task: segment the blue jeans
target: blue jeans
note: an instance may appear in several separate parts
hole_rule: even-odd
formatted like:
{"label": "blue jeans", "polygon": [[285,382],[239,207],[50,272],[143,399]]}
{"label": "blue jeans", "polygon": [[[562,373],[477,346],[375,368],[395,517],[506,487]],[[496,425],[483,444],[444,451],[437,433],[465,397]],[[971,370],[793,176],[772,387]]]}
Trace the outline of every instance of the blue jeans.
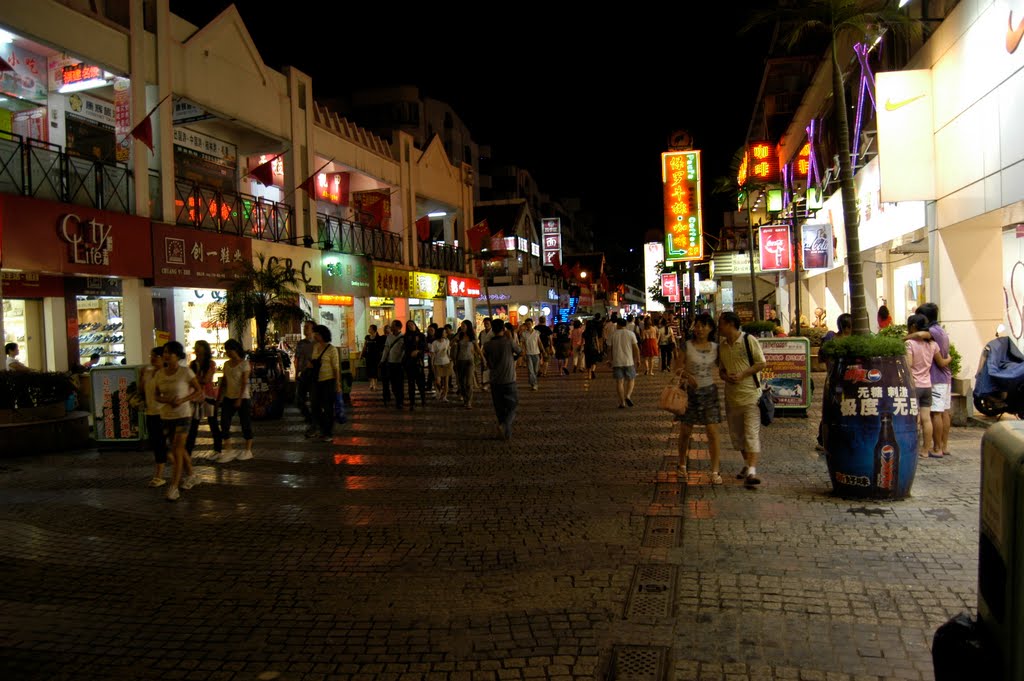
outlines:
{"label": "blue jeans", "polygon": [[503,429],[506,438],[510,438],[512,425],[516,417],[518,402],[518,391],[516,383],[498,384],[491,383],[491,396],[498,422]]}
{"label": "blue jeans", "polygon": [[527,361],[529,385],[532,387],[538,383],[538,372],[540,361],[540,355],[535,355],[527,354],[526,357]]}

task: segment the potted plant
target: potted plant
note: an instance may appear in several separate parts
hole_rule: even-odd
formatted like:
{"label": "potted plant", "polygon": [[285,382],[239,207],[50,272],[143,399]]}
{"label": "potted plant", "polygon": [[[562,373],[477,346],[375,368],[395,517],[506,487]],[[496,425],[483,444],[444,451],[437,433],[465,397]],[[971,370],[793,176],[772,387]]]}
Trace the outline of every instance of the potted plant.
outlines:
{"label": "potted plant", "polygon": [[853,335],[834,339],[823,346],[823,353],[829,358],[831,367],[827,377],[823,414],[824,434],[827,464],[834,491],[843,496],[901,499],[909,495],[916,471],[918,442],[918,406],[914,394],[913,379],[905,359],[906,351],[903,338],[881,335]]}
{"label": "potted plant", "polygon": [[75,389],[69,374],[60,372],[17,371],[0,371],[0,423],[19,423],[60,418],[66,415],[68,398],[75,393]]}
{"label": "potted plant", "polygon": [[252,367],[250,386],[253,419],[278,418],[283,415],[287,381],[287,369],[282,360],[282,353],[275,348],[267,348],[268,331],[271,321],[278,330],[303,321],[307,318],[298,303],[301,293],[298,288],[296,274],[294,270],[275,260],[266,258],[264,254],[258,253],[256,263],[245,261],[237,263],[231,277],[225,279],[226,295],[222,302],[211,307],[211,321],[228,325],[234,338],[241,339],[245,324],[252,319],[256,328],[256,348],[247,355]]}
{"label": "potted plant", "polygon": [[751,321],[742,325],[742,330],[748,334],[757,337],[774,336],[774,332],[776,328],[776,324],[772,321]]}

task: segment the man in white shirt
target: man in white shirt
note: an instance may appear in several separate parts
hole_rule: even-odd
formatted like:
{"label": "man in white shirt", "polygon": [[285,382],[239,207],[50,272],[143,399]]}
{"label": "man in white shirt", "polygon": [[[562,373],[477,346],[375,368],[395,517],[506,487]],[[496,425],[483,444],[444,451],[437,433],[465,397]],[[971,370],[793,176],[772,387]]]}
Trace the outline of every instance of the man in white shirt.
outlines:
{"label": "man in white shirt", "polygon": [[539,332],[533,328],[533,319],[525,319],[522,325],[522,329],[520,333],[520,339],[523,350],[526,356],[528,371],[528,377],[531,390],[536,391],[538,388],[538,375],[542,350],[541,345],[541,336]]}
{"label": "man in white shirt", "polygon": [[617,329],[611,335],[610,341],[611,349],[611,361],[619,402],[619,408],[633,407],[634,403],[631,399],[636,376],[636,367],[640,361],[639,348],[635,334],[626,328],[626,319],[619,318],[616,322]]}

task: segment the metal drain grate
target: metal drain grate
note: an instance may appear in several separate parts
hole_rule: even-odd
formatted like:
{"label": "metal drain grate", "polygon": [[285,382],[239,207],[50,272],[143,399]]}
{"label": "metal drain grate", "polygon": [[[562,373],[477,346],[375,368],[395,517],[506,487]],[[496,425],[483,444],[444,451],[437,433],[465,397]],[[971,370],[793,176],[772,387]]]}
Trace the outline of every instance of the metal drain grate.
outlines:
{"label": "metal drain grate", "polygon": [[668,484],[658,483],[655,488],[654,502],[659,504],[668,505],[678,504],[680,496],[680,485],[673,483]]}
{"label": "metal drain grate", "polygon": [[643,546],[655,548],[669,548],[677,546],[677,542],[681,532],[681,517],[654,516],[647,518],[643,542]]}
{"label": "metal drain grate", "polygon": [[630,646],[614,647],[608,677],[609,681],[663,681],[667,666],[668,648]]}
{"label": "metal drain grate", "polygon": [[663,565],[642,565],[636,567],[625,614],[626,619],[631,619],[639,617],[666,617],[671,614],[677,566]]}

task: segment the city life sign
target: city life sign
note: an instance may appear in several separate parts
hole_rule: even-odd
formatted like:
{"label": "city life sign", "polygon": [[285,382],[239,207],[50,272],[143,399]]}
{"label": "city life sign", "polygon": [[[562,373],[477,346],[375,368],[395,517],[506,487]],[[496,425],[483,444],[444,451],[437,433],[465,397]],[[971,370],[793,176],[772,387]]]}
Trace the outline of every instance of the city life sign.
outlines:
{"label": "city life sign", "polygon": [[703,259],[700,159],[700,151],[662,152],[662,174],[664,199],[665,257],[666,264],[683,261],[698,261]]}

